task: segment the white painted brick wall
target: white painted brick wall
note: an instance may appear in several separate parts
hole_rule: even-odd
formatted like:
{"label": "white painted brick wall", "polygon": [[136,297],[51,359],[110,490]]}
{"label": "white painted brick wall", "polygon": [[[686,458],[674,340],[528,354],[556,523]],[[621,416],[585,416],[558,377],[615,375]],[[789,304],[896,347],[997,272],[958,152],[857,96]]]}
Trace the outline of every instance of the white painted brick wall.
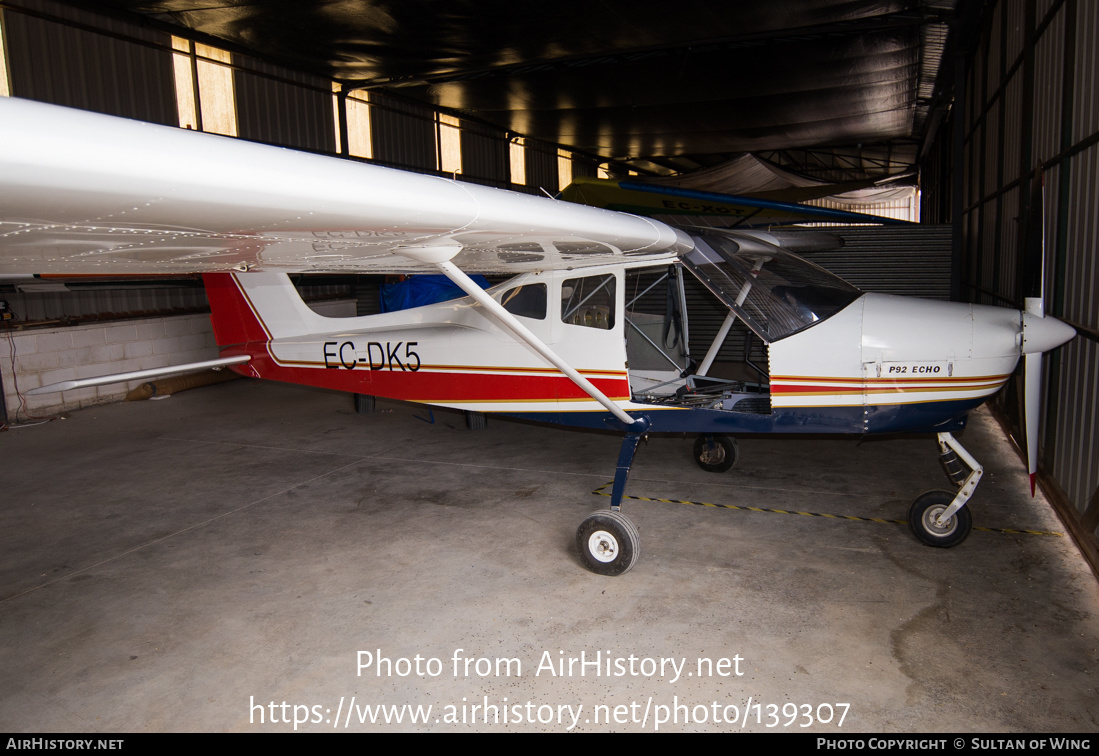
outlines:
{"label": "white painted brick wall", "polygon": [[[15,348],[15,369],[20,393],[55,382],[216,358],[218,354],[208,313],[187,315],[10,332]],[[142,381],[135,381],[38,396],[25,396],[22,410],[12,370],[11,345],[6,333],[0,332],[0,380],[3,384],[5,406],[9,422],[26,421],[25,411],[41,417],[85,406],[124,399],[125,395]]]}
{"label": "white painted brick wall", "polygon": [[[15,347],[15,369],[20,393],[55,382],[213,359],[218,356],[209,314],[196,314],[23,331],[12,329],[10,342],[7,329],[0,327],[0,381],[3,385],[4,401],[8,422],[26,421],[26,414],[45,416],[90,405],[120,400],[143,381],[134,381],[37,396],[25,396],[22,410],[12,370],[11,340]],[[317,313],[330,317],[355,316],[355,301],[337,300],[312,304]]]}

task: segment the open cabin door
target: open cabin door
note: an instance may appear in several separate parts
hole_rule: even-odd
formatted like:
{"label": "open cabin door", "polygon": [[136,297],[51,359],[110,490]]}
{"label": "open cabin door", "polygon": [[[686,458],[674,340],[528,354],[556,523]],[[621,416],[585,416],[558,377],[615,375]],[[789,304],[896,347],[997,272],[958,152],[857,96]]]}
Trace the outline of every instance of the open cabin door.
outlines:
{"label": "open cabin door", "polygon": [[[690,352],[690,309],[685,291],[685,276],[689,275],[682,265],[678,264],[659,268],[634,268],[626,271],[625,317],[628,370],[633,400],[642,403],[681,407],[693,407],[768,414],[770,410],[766,371],[758,376],[754,365],[721,363],[712,373],[701,369],[699,357]],[[728,333],[727,328],[715,338],[710,351],[717,352]]]}
{"label": "open cabin door", "polygon": [[[836,314],[860,297],[862,292],[837,277],[757,235],[709,229],[693,236],[695,248],[681,259],[681,270],[691,273],[723,306],[728,313],[704,356],[667,351],[676,342],[667,340],[671,322],[681,319],[681,332],[686,335],[688,318],[684,297],[679,298],[679,308],[672,307],[677,299],[669,294],[661,325],[649,316],[627,327],[627,353],[630,358],[631,388],[636,401],[731,411],[770,414],[770,364],[765,370],[744,361],[752,370],[730,371],[725,363],[715,367],[715,358],[732,328],[747,328],[766,346],[810,328]],[[665,364],[660,375],[652,375],[645,346],[655,341],[644,330],[659,327],[665,340],[659,353]],[[641,310],[639,303],[626,308],[628,312]],[[655,380],[663,375],[671,376],[662,382]],[[640,362],[634,367],[634,354]]]}

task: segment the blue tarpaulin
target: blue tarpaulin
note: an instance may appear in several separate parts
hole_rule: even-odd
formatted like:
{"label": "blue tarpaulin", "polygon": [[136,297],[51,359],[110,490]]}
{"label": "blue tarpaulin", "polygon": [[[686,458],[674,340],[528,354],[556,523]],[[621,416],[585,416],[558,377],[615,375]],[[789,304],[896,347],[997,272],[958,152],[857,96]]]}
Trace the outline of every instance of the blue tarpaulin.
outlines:
{"label": "blue tarpaulin", "polygon": [[[466,296],[464,292],[444,275],[416,275],[398,283],[381,285],[381,312],[393,312],[450,300]],[[490,284],[484,276],[472,275],[471,279],[484,289],[489,288]]]}

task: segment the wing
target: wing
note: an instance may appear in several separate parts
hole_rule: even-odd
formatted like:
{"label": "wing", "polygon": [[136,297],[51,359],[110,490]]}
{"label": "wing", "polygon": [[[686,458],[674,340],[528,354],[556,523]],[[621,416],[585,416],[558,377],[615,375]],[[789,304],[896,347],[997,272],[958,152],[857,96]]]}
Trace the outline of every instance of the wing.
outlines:
{"label": "wing", "polygon": [[628,257],[669,257],[688,252],[692,245],[687,236],[655,220],[430,176],[11,98],[0,98],[0,274],[76,274],[191,273],[235,269],[304,272],[435,270],[434,263],[447,258],[469,272],[510,272],[600,264]]}

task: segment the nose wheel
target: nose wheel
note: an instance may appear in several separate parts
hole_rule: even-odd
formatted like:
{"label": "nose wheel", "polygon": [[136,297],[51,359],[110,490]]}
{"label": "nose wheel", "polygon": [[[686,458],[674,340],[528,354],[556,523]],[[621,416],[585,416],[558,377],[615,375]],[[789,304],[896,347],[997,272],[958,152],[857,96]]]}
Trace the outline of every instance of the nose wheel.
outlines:
{"label": "nose wheel", "polygon": [[937,490],[925,492],[915,499],[910,508],[908,515],[908,524],[914,535],[922,542],[927,545],[944,548],[955,546],[967,538],[972,528],[972,516],[969,508],[965,507],[959,509],[947,518],[942,517],[955,499],[956,494]]}
{"label": "nose wheel", "polygon": [[[916,498],[910,507],[907,520],[911,531],[924,544],[935,547],[946,548],[958,545],[968,537],[972,528],[972,513],[966,505],[972,496],[983,474],[983,468],[950,433],[939,433],[938,440],[949,478],[960,486],[955,493],[939,490],[925,492]],[[968,475],[961,463],[969,468]]]}

